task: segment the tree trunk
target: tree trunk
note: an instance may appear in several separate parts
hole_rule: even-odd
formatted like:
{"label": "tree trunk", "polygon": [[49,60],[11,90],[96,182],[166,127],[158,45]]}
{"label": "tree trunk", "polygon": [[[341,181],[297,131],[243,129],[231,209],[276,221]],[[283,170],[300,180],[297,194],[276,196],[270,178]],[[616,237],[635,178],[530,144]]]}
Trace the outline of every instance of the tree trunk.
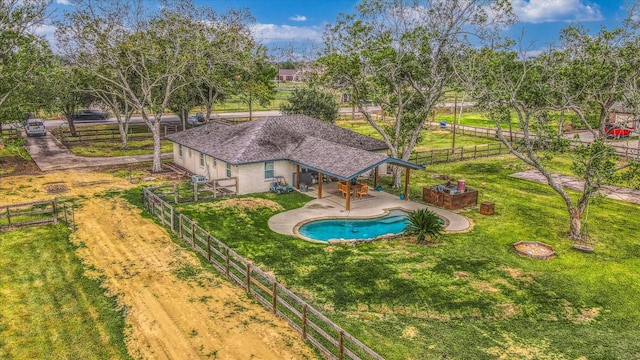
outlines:
{"label": "tree trunk", "polygon": [[72,136],[77,136],[77,134],[74,121],[73,116],[72,114],[67,114],[66,116],[69,128]]}
{"label": "tree trunk", "polygon": [[584,212],[576,208],[569,209],[570,223],[570,229],[569,238],[574,241],[579,242],[586,240],[583,237],[581,226],[581,219]]}
{"label": "tree trunk", "polygon": [[162,171],[161,162],[161,152],[160,129],[160,119],[156,118],[154,123],[152,127],[150,127],[153,135],[153,139],[154,145],[152,172],[156,173]]}
{"label": "tree trunk", "polygon": [[128,125],[123,122],[120,114],[116,114],[116,118],[118,125],[120,135],[121,139],[121,149],[127,149],[128,147],[128,134],[127,136],[128,129]]}
{"label": "tree trunk", "polygon": [[402,185],[402,168],[398,166],[392,165],[392,188],[400,188]]}

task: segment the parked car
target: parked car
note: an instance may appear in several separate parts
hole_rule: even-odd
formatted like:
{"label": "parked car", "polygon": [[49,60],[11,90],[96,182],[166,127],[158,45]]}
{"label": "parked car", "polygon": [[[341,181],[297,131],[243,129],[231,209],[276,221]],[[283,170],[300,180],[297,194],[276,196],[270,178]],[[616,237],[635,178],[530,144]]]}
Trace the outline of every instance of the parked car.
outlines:
{"label": "parked car", "polygon": [[45,136],[46,134],[46,128],[43,121],[40,119],[28,119],[26,122],[25,127],[25,131],[27,136]]}
{"label": "parked car", "polygon": [[628,128],[623,125],[614,123],[609,123],[605,125],[605,132],[608,138],[620,138],[629,137],[633,129]]}
{"label": "parked car", "polygon": [[198,113],[194,115],[189,115],[187,119],[187,123],[193,125],[200,125],[204,124],[204,116],[202,113]]}
{"label": "parked car", "polygon": [[72,116],[74,120],[78,121],[79,120],[103,120],[109,118],[108,113],[103,112],[96,110],[86,109],[81,110]]}

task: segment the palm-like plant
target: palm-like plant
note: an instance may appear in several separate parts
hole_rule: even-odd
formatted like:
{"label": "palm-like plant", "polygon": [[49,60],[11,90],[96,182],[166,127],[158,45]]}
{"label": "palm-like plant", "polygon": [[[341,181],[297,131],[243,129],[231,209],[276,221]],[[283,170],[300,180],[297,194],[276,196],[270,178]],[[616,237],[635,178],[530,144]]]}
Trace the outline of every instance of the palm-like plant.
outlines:
{"label": "palm-like plant", "polygon": [[424,243],[426,239],[433,240],[442,235],[444,228],[441,219],[433,212],[427,209],[419,209],[413,211],[408,214],[407,218],[409,222],[404,229],[405,234],[410,235],[416,235],[418,244]]}

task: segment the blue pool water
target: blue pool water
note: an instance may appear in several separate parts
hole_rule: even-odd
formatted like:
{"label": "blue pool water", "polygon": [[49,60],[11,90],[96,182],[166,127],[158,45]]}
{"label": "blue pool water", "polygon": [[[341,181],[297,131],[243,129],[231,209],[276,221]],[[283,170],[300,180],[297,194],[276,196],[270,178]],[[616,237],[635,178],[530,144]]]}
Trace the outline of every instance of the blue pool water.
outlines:
{"label": "blue pool water", "polygon": [[352,219],[338,218],[334,219],[313,221],[302,225],[298,230],[300,234],[308,238],[320,241],[326,241],[334,239],[355,240],[372,239],[382,235],[393,234],[398,234],[404,231],[407,222],[407,212],[400,210],[393,210],[381,217],[365,219]]}

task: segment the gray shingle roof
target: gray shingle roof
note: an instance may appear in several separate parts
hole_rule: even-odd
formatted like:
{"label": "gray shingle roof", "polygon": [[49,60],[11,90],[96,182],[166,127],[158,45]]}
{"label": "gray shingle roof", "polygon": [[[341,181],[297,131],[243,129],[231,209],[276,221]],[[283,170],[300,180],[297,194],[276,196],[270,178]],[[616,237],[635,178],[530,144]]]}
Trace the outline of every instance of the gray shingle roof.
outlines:
{"label": "gray shingle roof", "polygon": [[371,151],[388,149],[384,142],[304,115],[284,115],[267,117],[237,125],[230,125],[218,122],[214,122],[178,133],[168,135],[166,138],[174,142],[234,165],[277,160],[289,160],[343,178],[348,178],[388,159],[387,155],[377,154]]}

